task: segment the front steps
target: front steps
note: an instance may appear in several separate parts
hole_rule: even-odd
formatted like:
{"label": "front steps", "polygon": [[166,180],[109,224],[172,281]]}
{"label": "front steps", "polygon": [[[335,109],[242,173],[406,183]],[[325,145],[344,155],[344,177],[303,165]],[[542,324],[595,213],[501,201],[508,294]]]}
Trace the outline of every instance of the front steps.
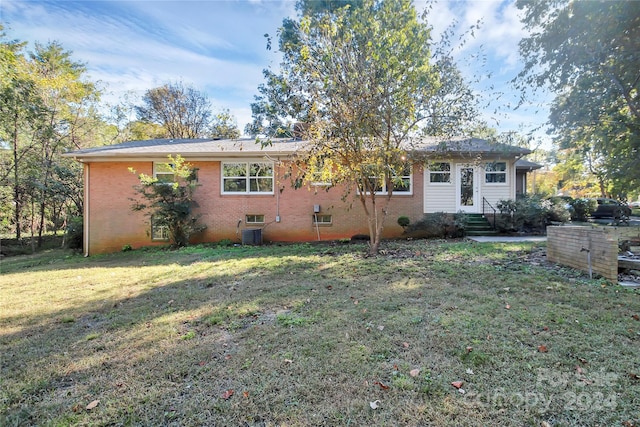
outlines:
{"label": "front steps", "polygon": [[491,236],[499,234],[492,226],[488,219],[482,214],[466,214],[467,224],[465,230],[465,234],[468,236]]}

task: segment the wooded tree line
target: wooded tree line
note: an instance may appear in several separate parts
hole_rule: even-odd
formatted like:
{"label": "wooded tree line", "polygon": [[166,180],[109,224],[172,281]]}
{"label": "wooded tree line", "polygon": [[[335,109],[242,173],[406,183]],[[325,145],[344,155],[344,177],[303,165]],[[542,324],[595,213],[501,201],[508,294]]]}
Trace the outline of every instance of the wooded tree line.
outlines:
{"label": "wooded tree line", "polygon": [[80,217],[83,211],[82,178],[82,165],[61,155],[67,151],[117,143],[129,140],[159,138],[190,138],[207,137],[234,138],[240,135],[234,118],[227,109],[215,114],[208,97],[197,90],[180,82],[167,84],[147,91],[138,105],[131,105],[125,102],[109,107],[101,102],[101,87],[88,79],[86,65],[73,59],[72,53],[56,42],[45,44],[36,43],[32,51],[28,51],[26,42],[10,39],[0,25],[0,234],[13,234],[19,239],[26,234],[37,238],[36,243],[40,247],[44,233],[61,230],[70,219]]}
{"label": "wooded tree line", "polygon": [[[269,138],[292,134],[292,123],[305,123],[301,128],[313,143],[301,159],[306,168],[300,182],[332,169],[332,180],[350,182],[358,189],[359,198],[369,218],[372,239],[381,234],[385,210],[392,190],[381,200],[375,200],[375,189],[401,185],[406,154],[399,147],[414,136],[466,134],[472,136],[495,136],[478,118],[478,95],[457,69],[452,52],[453,33],[447,31],[438,43],[432,37],[428,7],[421,17],[410,1],[349,0],[297,1],[297,17],[284,19],[276,40],[268,37],[267,49],[277,46],[284,59],[278,68],[264,70],[264,80],[252,105],[253,120],[244,131],[268,144]],[[122,103],[107,110],[100,97],[102,89],[87,77],[85,64],[73,60],[71,53],[55,42],[26,51],[26,43],[9,39],[0,27],[0,162],[0,233],[12,230],[18,238],[25,232],[35,235],[62,227],[66,218],[82,213],[81,166],[60,156],[64,151],[131,140],[152,138],[237,137],[240,133],[228,109],[215,115],[206,95],[180,81],[149,90],[137,105]],[[640,185],[640,2],[622,1],[518,0],[517,5],[523,12],[522,24],[531,34],[519,43],[525,67],[513,82],[527,102],[531,88],[550,90],[554,95],[549,122],[556,146],[575,168],[565,168],[575,174],[589,174],[598,178],[600,194],[625,197],[630,189]]]}

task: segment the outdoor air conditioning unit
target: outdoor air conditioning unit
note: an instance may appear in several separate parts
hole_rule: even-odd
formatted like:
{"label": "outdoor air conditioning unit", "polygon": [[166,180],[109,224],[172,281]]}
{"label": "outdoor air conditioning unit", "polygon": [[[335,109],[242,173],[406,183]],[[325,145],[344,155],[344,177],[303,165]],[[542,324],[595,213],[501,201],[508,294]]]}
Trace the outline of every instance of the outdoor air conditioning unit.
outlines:
{"label": "outdoor air conditioning unit", "polygon": [[246,229],[242,231],[242,245],[262,245],[262,229]]}

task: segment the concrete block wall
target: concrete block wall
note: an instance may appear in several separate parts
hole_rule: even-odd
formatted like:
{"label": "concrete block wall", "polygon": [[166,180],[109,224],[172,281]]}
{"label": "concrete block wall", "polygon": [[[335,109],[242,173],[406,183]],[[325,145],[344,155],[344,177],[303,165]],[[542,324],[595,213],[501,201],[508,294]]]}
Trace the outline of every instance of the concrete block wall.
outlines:
{"label": "concrete block wall", "polygon": [[599,275],[617,284],[618,268],[618,234],[616,230],[601,227],[577,226],[548,226],[547,231],[547,260],[587,272],[589,271],[589,253],[591,257],[591,265],[593,273]]}

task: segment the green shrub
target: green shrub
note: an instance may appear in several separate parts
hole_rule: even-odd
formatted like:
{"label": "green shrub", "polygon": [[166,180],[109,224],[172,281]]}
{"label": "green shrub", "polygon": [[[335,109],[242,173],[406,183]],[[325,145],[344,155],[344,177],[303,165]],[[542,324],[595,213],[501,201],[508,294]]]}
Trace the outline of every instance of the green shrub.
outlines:
{"label": "green shrub", "polygon": [[218,240],[217,245],[220,247],[228,247],[233,246],[233,241],[229,239],[223,239],[219,241]]}
{"label": "green shrub", "polygon": [[83,217],[73,217],[68,221],[65,233],[66,231],[66,247],[70,249],[82,249],[83,245]]}
{"label": "green shrub", "polygon": [[405,229],[405,234],[411,237],[426,238],[435,238],[458,237],[464,235],[464,229],[466,226],[466,215],[462,213],[452,215],[442,212],[431,213],[425,214],[423,218],[409,225]]}
{"label": "green shrub", "polygon": [[580,199],[575,199],[569,202],[572,208],[571,219],[575,221],[586,221],[593,211],[594,212],[597,208],[597,202],[593,199],[588,199],[582,198]]}
{"label": "green shrub", "polygon": [[397,220],[398,225],[399,225],[404,228],[405,228],[410,225],[410,219],[406,216],[400,216]]}
{"label": "green shrub", "polygon": [[570,218],[570,213],[564,205],[564,202],[560,200],[544,200],[537,196],[525,196],[515,200],[500,200],[496,206],[499,211],[499,214],[496,219],[496,226],[500,232],[543,232],[547,226],[552,222],[567,222]]}

